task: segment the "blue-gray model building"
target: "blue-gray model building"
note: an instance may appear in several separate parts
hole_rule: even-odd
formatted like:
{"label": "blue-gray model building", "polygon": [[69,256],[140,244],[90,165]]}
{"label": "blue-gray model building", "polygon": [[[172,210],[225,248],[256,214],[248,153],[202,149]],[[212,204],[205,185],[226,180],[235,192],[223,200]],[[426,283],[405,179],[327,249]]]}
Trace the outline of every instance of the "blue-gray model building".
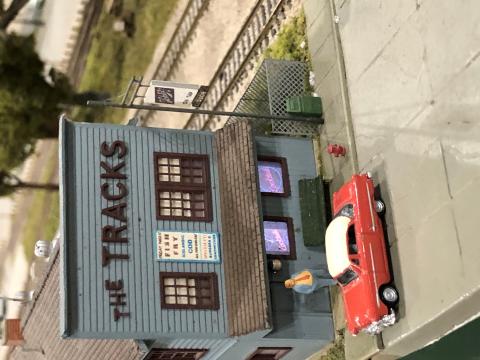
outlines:
{"label": "blue-gray model building", "polygon": [[[143,341],[151,350],[149,359],[170,359],[176,352],[186,359],[305,359],[334,339],[328,289],[322,289],[311,295],[296,294],[282,284],[291,274],[306,268],[323,269],[325,262],[322,246],[305,246],[302,225],[299,180],[316,178],[317,174],[312,139],[254,135],[248,122],[240,121],[214,133],[114,125],[77,123],[62,119],[60,125],[61,174],[60,327],[63,337],[97,339],[132,339]],[[282,268],[275,271],[269,265],[272,260],[279,260]]]}

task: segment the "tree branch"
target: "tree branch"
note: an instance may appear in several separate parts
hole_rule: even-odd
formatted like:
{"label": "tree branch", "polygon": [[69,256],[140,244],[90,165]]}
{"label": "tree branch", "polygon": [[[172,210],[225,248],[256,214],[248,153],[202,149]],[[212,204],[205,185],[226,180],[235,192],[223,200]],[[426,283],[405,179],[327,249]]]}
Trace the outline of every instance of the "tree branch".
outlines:
{"label": "tree branch", "polygon": [[[23,7],[27,4],[29,0],[13,0],[8,8],[1,13],[0,22],[0,30],[5,31],[10,23],[13,21]],[[3,11],[3,0],[0,0],[0,1],[2,5],[2,9]]]}
{"label": "tree branch", "polygon": [[21,181],[18,185],[15,186],[16,189],[36,189],[50,191],[58,191],[59,189],[59,185],[55,183],[41,183],[25,182]]}

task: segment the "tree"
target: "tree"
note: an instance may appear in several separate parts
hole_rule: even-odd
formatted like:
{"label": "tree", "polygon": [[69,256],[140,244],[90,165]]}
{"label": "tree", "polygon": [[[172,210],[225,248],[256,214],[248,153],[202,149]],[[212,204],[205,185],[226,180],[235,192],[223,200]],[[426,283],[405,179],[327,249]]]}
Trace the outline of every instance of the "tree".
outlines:
{"label": "tree", "polygon": [[34,50],[34,42],[33,37],[23,37],[12,34],[0,33],[0,85],[0,132],[1,136],[0,145],[0,170],[9,171],[22,163],[32,150],[36,138],[57,136],[57,118],[60,111],[58,104],[62,102],[67,102],[71,96],[71,90],[65,77],[59,76],[49,81],[43,76],[44,65]]}
{"label": "tree", "polygon": [[109,95],[90,92],[78,94],[74,92],[65,75],[52,70],[46,76],[44,63],[39,57],[34,48],[34,40],[32,36],[26,37],[0,32],[0,132],[2,136],[0,140],[0,170],[9,171],[22,163],[31,152],[36,138],[56,137],[58,133],[58,117],[62,110],[61,105],[85,105],[86,99],[97,99],[104,98]]}
{"label": "tree", "polygon": [[5,31],[10,23],[13,21],[23,7],[27,4],[29,0],[12,0],[7,9],[4,5],[4,0],[0,0],[0,31]]}
{"label": "tree", "polygon": [[58,191],[58,184],[48,183],[43,183],[25,182],[20,179],[15,175],[11,173],[4,171],[0,171],[0,196],[5,196],[9,195],[18,190],[23,189],[38,189],[50,191]]}

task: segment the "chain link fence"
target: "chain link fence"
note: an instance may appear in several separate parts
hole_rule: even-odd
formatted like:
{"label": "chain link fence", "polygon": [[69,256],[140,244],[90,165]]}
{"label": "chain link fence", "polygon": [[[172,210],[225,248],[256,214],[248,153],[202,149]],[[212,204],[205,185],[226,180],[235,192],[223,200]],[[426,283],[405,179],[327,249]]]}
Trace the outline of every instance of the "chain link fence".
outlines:
{"label": "chain link fence", "polygon": [[[307,122],[268,119],[269,115],[283,116],[287,115],[286,102],[289,97],[307,94],[308,70],[307,64],[298,61],[278,60],[266,59],[262,63],[255,76],[235,108],[234,112],[252,113],[266,116],[265,120],[251,120],[252,126],[256,134],[268,134],[298,136],[313,136],[318,133],[318,129],[319,125]],[[230,117],[226,123],[227,126],[239,119],[235,117]]]}

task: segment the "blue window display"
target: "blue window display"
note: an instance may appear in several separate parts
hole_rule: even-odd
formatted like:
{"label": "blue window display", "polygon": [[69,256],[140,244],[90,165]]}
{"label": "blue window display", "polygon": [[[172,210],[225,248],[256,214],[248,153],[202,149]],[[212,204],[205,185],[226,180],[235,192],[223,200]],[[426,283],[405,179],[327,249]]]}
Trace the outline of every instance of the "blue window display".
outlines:
{"label": "blue window display", "polygon": [[284,182],[282,174],[282,167],[281,163],[269,161],[259,161],[258,164],[260,191],[268,193],[278,193],[280,194],[285,192],[284,186]]}
{"label": "blue window display", "polygon": [[265,245],[267,254],[274,255],[290,255],[290,246],[288,226],[287,222],[271,221],[264,221],[264,233]]}

